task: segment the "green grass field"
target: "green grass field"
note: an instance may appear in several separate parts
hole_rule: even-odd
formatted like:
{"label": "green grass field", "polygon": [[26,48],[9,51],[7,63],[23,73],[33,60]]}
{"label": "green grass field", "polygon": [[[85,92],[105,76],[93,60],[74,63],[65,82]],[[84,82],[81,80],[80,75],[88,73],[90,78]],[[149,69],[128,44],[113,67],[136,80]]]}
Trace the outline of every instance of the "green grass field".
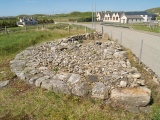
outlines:
{"label": "green grass field", "polygon": [[[14,59],[15,55],[30,46],[47,41],[54,40],[76,34],[80,34],[84,33],[84,27],[80,26],[75,30],[75,26],[71,26],[70,34],[66,28],[68,25],[61,24],[53,27],[51,27],[45,30],[35,30],[32,26],[25,31],[25,30],[14,29],[14,32],[9,34],[3,33],[0,34],[0,51],[1,49],[0,58],[0,81],[7,80],[11,80],[10,84],[6,87],[0,90],[0,120],[129,120],[127,119],[134,120],[160,120],[160,88],[154,84],[151,80],[150,75],[140,67],[139,68],[145,75],[144,79],[147,79],[149,87],[151,87],[154,101],[153,108],[154,112],[149,114],[145,114],[143,113],[139,114],[135,114],[131,113],[115,108],[109,107],[104,105],[102,100],[95,100],[91,98],[83,98],[75,96],[69,95],[65,95],[60,93],[56,93],[46,90],[27,85],[26,83],[18,79],[10,70],[9,64],[10,60]],[[137,67],[137,63],[133,62],[133,54],[129,52],[129,59],[132,60],[132,64]]]}

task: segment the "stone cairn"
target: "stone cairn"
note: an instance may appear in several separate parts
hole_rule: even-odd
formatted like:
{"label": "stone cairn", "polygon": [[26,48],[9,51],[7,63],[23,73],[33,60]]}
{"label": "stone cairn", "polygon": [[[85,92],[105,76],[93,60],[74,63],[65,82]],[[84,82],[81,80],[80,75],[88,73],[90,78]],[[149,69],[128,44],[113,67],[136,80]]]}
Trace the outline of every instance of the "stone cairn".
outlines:
{"label": "stone cairn", "polygon": [[[106,42],[101,42],[102,34],[100,33],[90,33],[92,34],[77,35],[55,41],[43,43],[33,47],[30,47],[25,50],[17,55],[14,60],[10,62],[11,69],[21,80],[25,80],[27,83],[56,92],[61,92],[65,94],[71,94],[84,97],[88,95],[94,98],[107,100],[108,101],[112,101],[112,103],[119,104],[130,111],[137,113],[140,109],[143,109],[143,106],[146,112],[146,107],[149,103],[151,98],[151,90],[145,86],[145,80],[141,80],[141,75],[136,68],[131,66],[131,64],[127,58],[127,52],[123,50],[121,46],[114,41],[106,40]],[[86,40],[89,39],[95,39],[100,41],[92,42],[85,44],[81,43],[82,40]]]}

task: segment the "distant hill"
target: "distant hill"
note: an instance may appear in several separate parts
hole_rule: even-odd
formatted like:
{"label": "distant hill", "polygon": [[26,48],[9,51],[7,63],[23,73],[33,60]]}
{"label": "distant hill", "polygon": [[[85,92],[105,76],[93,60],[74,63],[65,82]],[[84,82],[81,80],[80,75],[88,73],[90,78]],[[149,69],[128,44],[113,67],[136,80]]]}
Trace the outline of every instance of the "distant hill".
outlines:
{"label": "distant hill", "polygon": [[156,7],[158,8],[153,8],[145,10],[148,12],[155,13],[160,13],[160,7]]}

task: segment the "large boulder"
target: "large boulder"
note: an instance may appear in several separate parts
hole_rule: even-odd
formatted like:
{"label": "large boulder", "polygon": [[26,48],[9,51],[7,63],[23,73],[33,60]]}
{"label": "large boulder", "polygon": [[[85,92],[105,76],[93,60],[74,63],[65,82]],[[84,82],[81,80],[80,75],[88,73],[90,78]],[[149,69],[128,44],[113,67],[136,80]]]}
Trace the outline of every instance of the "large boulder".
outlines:
{"label": "large boulder", "polygon": [[112,101],[120,104],[123,105],[140,107],[147,106],[150,101],[151,95],[151,90],[145,87],[142,87],[138,88],[117,88],[112,90],[111,93],[111,99]]}
{"label": "large boulder", "polygon": [[109,91],[107,87],[101,82],[97,82],[97,84],[96,82],[92,90],[92,96],[93,98],[104,99],[108,98],[108,91]]}

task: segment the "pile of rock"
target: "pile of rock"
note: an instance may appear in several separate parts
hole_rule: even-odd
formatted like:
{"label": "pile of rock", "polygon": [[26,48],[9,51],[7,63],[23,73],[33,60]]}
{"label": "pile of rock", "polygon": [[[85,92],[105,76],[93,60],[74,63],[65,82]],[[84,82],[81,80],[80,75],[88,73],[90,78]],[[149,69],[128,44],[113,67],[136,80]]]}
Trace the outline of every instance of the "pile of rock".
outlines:
{"label": "pile of rock", "polygon": [[25,50],[16,56],[14,60],[10,62],[11,69],[20,79],[25,80],[30,84],[50,90],[52,90],[55,92],[61,92],[67,94],[72,94],[85,97],[85,96],[89,95],[94,98],[101,99],[109,99],[117,103],[139,107],[143,106],[147,106],[150,101],[151,93],[150,89],[145,86],[145,80],[141,80],[141,75],[135,67],[132,67],[127,57],[127,52],[123,50],[121,46],[113,41],[107,41],[105,42],[97,41],[96,44],[92,43],[86,44],[81,44],[77,41],[91,39],[92,35],[97,38],[101,39],[102,35],[94,33],[95,34],[80,35],[74,36],[56,41],[43,43],[34,47],[30,47]]}

